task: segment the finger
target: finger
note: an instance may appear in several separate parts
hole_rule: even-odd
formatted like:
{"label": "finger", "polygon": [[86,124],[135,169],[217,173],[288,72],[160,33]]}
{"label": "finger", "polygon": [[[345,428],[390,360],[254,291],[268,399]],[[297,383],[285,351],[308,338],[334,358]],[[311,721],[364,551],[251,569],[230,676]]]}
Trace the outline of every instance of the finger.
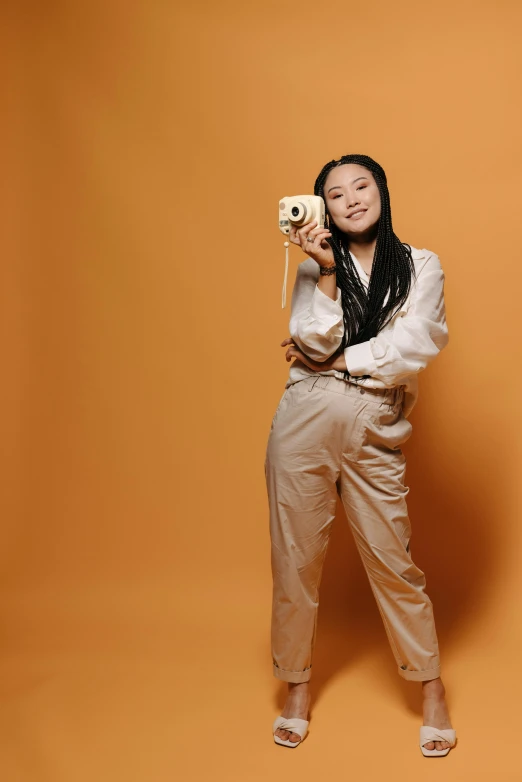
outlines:
{"label": "finger", "polygon": [[323,235],[325,234],[314,237],[309,237],[306,241],[305,245],[304,250],[309,250],[311,249],[316,250],[319,248],[327,249],[328,245],[322,245],[329,237],[329,235]]}
{"label": "finger", "polygon": [[331,232],[327,229],[318,227],[310,232],[309,234],[309,238],[314,237],[315,240],[319,237],[332,236]]}
{"label": "finger", "polygon": [[286,338],[282,343],[281,341],[281,346],[284,346],[290,344],[294,344],[294,342],[292,338]]}
{"label": "finger", "polygon": [[332,236],[331,232],[326,229],[322,228],[317,228],[310,232],[307,237],[305,243],[304,249],[312,247],[316,248],[320,247],[323,241]]}
{"label": "finger", "polygon": [[319,227],[317,221],[318,220],[314,220],[309,223],[304,226],[303,225],[302,231],[306,233],[307,234],[311,231],[315,229],[317,227]]}
{"label": "finger", "polygon": [[303,363],[310,368],[316,371],[320,371],[325,368],[313,361],[300,351],[295,348],[289,348],[286,354],[288,362],[293,358]]}
{"label": "finger", "polygon": [[307,237],[311,230],[317,226],[317,221],[311,221],[313,222],[307,224],[297,231],[298,234],[302,241],[306,241]]}
{"label": "finger", "polygon": [[297,229],[295,225],[291,224],[288,236],[291,242],[296,244],[300,244],[300,240],[297,235]]}

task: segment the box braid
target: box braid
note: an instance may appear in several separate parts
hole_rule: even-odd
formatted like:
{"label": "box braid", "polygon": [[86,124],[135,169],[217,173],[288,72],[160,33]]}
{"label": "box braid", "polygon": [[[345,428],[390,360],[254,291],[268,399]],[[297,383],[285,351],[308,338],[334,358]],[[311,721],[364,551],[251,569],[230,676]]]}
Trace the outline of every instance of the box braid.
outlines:
{"label": "box braid", "polygon": [[[389,194],[385,172],[379,164],[366,155],[350,154],[329,162],[322,169],[315,183],[314,193],[325,200],[325,213],[326,225],[332,235],[325,240],[331,245],[337,267],[336,276],[337,284],[341,291],[344,325],[342,349],[371,339],[391,320],[407,298],[415,272],[410,246],[403,244],[393,232]],[[335,224],[328,210],[324,196],[324,186],[327,175],[334,167],[351,163],[361,165],[372,173],[379,189],[381,201],[381,215],[379,220],[377,239],[368,290],[364,288],[350,255],[348,238]],[[389,300],[384,303],[389,291]]]}

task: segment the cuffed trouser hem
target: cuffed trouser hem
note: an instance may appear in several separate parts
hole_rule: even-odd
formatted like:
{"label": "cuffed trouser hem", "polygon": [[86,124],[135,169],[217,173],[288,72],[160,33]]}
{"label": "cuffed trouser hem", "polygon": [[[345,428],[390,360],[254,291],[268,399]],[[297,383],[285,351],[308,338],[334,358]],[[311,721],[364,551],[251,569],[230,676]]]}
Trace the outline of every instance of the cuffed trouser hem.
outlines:
{"label": "cuffed trouser hem", "polygon": [[419,671],[409,670],[399,667],[398,671],[401,677],[407,680],[414,681],[427,681],[441,677],[441,667],[437,665],[437,667]]}
{"label": "cuffed trouser hem", "polygon": [[311,676],[311,667],[308,668],[302,671],[292,671],[279,668],[277,665],[273,664],[273,672],[275,677],[283,681],[294,683],[302,683],[310,680]]}

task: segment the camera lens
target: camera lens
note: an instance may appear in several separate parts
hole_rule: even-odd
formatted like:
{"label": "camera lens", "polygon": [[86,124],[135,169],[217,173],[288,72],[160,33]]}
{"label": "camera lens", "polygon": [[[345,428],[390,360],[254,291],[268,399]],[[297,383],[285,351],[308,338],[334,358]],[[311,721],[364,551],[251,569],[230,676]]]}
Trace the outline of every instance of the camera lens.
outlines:
{"label": "camera lens", "polygon": [[289,217],[293,224],[297,226],[301,226],[306,223],[307,219],[307,215],[308,211],[307,206],[305,201],[298,201],[293,204],[294,205],[290,204],[288,209]]}

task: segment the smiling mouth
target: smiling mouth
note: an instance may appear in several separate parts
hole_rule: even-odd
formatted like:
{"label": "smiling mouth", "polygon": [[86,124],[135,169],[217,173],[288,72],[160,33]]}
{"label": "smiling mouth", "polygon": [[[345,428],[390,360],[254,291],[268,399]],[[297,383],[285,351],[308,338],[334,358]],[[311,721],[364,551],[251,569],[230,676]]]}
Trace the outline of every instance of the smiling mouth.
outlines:
{"label": "smiling mouth", "polygon": [[365,209],[361,209],[363,210],[358,210],[350,215],[349,215],[347,219],[352,219],[355,217],[359,217],[364,214],[367,210]]}

